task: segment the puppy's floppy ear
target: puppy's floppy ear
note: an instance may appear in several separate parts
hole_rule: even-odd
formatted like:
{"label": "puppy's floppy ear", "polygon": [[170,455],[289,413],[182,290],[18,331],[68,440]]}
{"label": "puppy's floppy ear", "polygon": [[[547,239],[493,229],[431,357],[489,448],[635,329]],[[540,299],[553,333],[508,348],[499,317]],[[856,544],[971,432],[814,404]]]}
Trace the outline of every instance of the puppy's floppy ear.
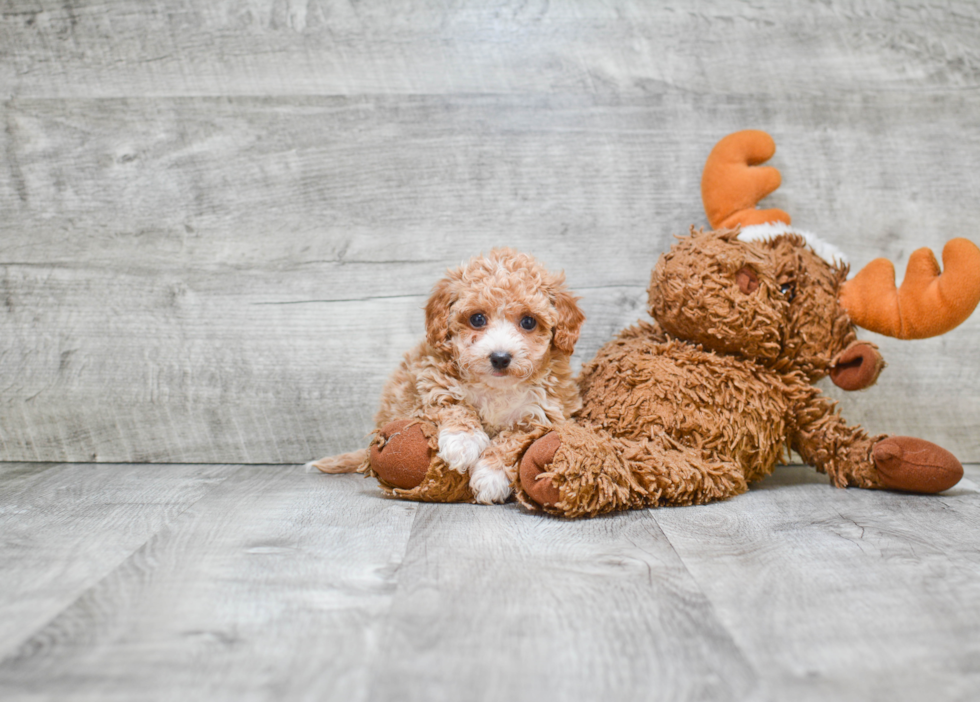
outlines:
{"label": "puppy's floppy ear", "polygon": [[450,308],[452,301],[452,279],[444,278],[435,285],[425,308],[426,322],[426,337],[429,344],[438,349],[447,352],[451,350],[449,342],[449,330]]}
{"label": "puppy's floppy ear", "polygon": [[559,285],[554,296],[554,303],[558,318],[553,333],[552,346],[560,352],[569,355],[573,353],[575,344],[579,337],[581,327],[586,318],[577,303],[579,298],[575,297],[562,285],[563,277],[559,279]]}

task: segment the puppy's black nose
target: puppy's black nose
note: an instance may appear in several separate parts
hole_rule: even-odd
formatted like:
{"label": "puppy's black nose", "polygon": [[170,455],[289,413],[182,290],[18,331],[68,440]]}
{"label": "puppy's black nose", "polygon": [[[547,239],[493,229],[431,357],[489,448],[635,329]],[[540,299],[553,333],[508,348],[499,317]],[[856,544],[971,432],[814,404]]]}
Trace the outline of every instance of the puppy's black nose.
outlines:
{"label": "puppy's black nose", "polygon": [[495,370],[503,370],[507,368],[511,361],[512,357],[510,353],[502,352],[492,352],[489,357],[491,364]]}

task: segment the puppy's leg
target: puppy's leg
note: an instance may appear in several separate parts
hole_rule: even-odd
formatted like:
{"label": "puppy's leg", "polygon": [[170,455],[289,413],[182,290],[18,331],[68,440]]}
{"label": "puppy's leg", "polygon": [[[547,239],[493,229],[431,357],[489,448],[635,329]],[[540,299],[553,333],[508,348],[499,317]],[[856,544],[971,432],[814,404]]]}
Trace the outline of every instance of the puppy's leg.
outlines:
{"label": "puppy's leg", "polygon": [[470,473],[469,485],[476,501],[485,504],[504,503],[512,493],[511,482],[503,465],[494,457],[485,457],[480,459]]}
{"label": "puppy's leg", "polygon": [[477,502],[488,504],[505,502],[512,493],[512,485],[516,477],[520,458],[531,444],[550,430],[549,428],[537,427],[529,429],[506,430],[497,435],[471,471],[470,476],[470,488]]}
{"label": "puppy's leg", "polygon": [[440,411],[434,419],[439,428],[438,442],[439,446],[438,456],[452,469],[464,474],[472,469],[478,462],[482,454],[490,445],[490,439],[484,431],[478,417],[471,411],[459,406],[454,406]]}

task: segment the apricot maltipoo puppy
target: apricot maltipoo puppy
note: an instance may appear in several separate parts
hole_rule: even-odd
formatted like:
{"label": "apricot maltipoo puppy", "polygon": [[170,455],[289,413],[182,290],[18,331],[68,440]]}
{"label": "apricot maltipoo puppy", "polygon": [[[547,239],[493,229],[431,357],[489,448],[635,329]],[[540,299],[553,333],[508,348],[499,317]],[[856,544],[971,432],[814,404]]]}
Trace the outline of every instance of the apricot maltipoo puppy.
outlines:
{"label": "apricot maltipoo puppy", "polygon": [[[569,361],[585,318],[574,297],[565,286],[563,273],[551,274],[532,257],[504,247],[474,258],[452,270],[436,284],[426,307],[426,340],[409,353],[384,387],[375,423],[378,431],[395,420],[420,420],[437,428],[438,455],[450,468],[469,477],[469,487],[478,503],[499,503],[509,498],[521,455],[529,443],[528,436],[562,423],[581,405]],[[370,470],[369,450],[364,449],[311,463],[324,472],[339,473]]]}

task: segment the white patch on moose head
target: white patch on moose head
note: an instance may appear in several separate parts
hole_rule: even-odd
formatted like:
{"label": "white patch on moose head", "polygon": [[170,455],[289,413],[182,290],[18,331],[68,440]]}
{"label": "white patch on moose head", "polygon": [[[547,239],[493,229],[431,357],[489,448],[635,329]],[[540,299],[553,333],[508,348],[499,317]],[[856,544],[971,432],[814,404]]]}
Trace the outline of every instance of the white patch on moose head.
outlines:
{"label": "white patch on moose head", "polygon": [[810,232],[779,222],[751,225],[742,228],[739,235],[739,239],[745,241],[760,241],[774,238],[782,234],[795,234],[803,237],[809,247],[820,257],[832,265],[848,262],[848,258],[839,248]]}

